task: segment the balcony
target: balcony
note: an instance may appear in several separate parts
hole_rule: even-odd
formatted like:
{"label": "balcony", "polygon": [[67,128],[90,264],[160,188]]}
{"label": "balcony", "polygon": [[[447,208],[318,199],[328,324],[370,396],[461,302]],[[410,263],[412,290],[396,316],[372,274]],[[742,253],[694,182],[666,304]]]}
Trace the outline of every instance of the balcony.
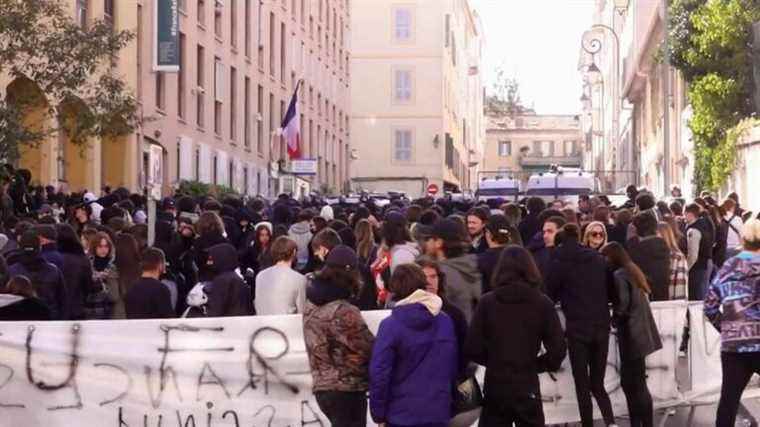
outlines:
{"label": "balcony", "polygon": [[536,168],[545,167],[547,168],[552,165],[571,167],[580,167],[582,163],[582,157],[581,153],[574,153],[573,155],[565,156],[546,156],[538,154],[529,153],[519,156],[519,164],[525,168]]}

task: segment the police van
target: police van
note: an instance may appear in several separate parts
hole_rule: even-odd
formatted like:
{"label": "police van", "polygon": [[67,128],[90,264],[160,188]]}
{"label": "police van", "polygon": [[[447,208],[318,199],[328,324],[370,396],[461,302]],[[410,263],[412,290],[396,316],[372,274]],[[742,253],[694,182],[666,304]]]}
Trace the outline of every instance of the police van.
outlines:
{"label": "police van", "polygon": [[492,178],[484,177],[479,181],[477,190],[475,196],[478,201],[487,201],[493,199],[513,200],[517,201],[520,194],[520,185],[519,180],[505,176],[497,175]]}
{"label": "police van", "polygon": [[576,168],[555,168],[545,173],[532,174],[525,186],[525,195],[528,197],[539,197],[548,202],[556,200],[561,200],[572,203],[577,205],[579,196],[598,193],[600,186],[598,179],[592,174]]}

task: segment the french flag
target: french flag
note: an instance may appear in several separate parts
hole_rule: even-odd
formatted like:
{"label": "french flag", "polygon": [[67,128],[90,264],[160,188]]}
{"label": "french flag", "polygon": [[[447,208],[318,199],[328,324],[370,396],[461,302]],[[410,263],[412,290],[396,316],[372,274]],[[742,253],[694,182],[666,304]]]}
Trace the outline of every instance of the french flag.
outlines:
{"label": "french flag", "polygon": [[300,118],[298,100],[298,91],[302,82],[300,80],[297,85],[291,100],[286,114],[281,125],[282,131],[282,135],[287,144],[287,151],[290,159],[297,159],[301,157],[300,147],[301,143],[300,126]]}

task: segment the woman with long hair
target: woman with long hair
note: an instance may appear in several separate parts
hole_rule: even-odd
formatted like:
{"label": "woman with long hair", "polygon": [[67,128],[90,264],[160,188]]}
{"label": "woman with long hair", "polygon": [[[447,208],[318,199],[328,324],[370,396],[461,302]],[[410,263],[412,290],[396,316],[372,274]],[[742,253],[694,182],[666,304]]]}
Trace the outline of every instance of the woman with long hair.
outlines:
{"label": "woman with long hair", "polygon": [[113,310],[113,303],[121,298],[119,294],[119,277],[117,268],[115,263],[116,255],[115,247],[108,234],[104,232],[98,232],[89,239],[89,248],[87,252],[91,265],[94,291],[103,290],[109,297],[109,306],[88,307],[88,318],[110,318]]}
{"label": "woman with long hair", "polygon": [[[530,253],[524,248],[514,245],[504,248],[492,276],[492,291],[482,297],[476,309],[465,344],[465,356],[486,368],[485,379],[485,399],[479,425],[481,427],[496,427],[516,425],[544,426],[544,417],[538,373],[557,371],[566,355],[566,346],[561,325],[553,303],[541,290],[541,275]],[[542,347],[546,349],[545,353],[537,357]]]}
{"label": "woman with long hair", "polygon": [[428,284],[422,269],[414,264],[402,264],[397,266],[392,274],[389,286],[394,303],[391,315],[381,321],[372,353],[370,367],[370,411],[373,419],[377,424],[392,426],[448,426],[451,416],[453,389],[457,374],[457,342],[453,323],[450,317],[441,311],[442,301],[440,297],[426,291]]}
{"label": "woman with long hair", "polygon": [[360,277],[357,266],[358,259],[354,250],[340,244],[331,250],[325,260],[325,267],[315,274],[306,291],[307,301],[303,316],[304,338],[313,380],[313,389],[318,405],[333,426],[354,427],[366,427],[367,404],[366,395],[369,386],[369,365],[374,339],[357,307],[350,302],[358,291]]}
{"label": "woman with long hair", "polygon": [[631,427],[649,427],[653,425],[653,403],[646,381],[646,357],[662,348],[660,337],[649,304],[650,287],[643,272],[631,259],[621,244],[613,242],[604,246],[601,252],[614,270],[615,284],[617,298],[613,298],[613,324],[617,326],[619,353],[621,361],[620,372],[621,386],[626,397]]}
{"label": "woman with long hair", "polygon": [[583,245],[595,250],[600,251],[603,246],[607,244],[608,240],[607,229],[604,223],[597,221],[593,221],[586,226],[583,239]]}
{"label": "woman with long hair", "polygon": [[264,223],[256,224],[254,238],[245,254],[242,264],[245,268],[250,268],[257,274],[261,271],[273,265],[270,248],[274,239],[272,230],[268,224]]}
{"label": "woman with long hair", "polygon": [[671,225],[665,222],[660,222],[657,226],[657,235],[664,240],[670,252],[670,280],[668,290],[670,300],[675,300],[686,299],[686,291],[688,288],[688,276],[687,261],[685,256],[679,247]]}
{"label": "woman with long hair", "polygon": [[370,266],[377,256],[379,246],[375,242],[375,235],[374,228],[368,219],[361,219],[356,222],[354,232],[356,243],[356,250],[359,260],[359,270],[362,277],[363,284],[359,293],[357,303],[361,310],[371,310],[378,309],[377,298],[377,290],[375,280],[372,274]]}
{"label": "woman with long hair", "polygon": [[117,233],[115,243],[115,263],[118,274],[118,293],[115,293],[114,304],[112,314],[112,319],[125,319],[126,315],[125,302],[124,298],[135,282],[140,279],[141,273],[140,262],[141,258],[136,239],[132,235],[125,233]]}

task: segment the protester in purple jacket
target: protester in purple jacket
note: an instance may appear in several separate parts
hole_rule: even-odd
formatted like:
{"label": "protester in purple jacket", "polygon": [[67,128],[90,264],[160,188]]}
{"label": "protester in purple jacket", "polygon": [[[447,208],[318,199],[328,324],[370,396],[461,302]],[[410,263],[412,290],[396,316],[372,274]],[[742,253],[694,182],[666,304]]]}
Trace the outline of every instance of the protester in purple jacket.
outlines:
{"label": "protester in purple jacket", "polygon": [[456,337],[452,320],[441,311],[442,301],[440,297],[425,291],[426,279],[422,269],[415,264],[404,264],[397,267],[392,275],[389,285],[395,304],[391,315],[380,323],[370,363],[370,410],[373,420],[380,425],[388,427],[405,426],[446,427],[451,417],[452,392],[456,377],[458,356]]}

